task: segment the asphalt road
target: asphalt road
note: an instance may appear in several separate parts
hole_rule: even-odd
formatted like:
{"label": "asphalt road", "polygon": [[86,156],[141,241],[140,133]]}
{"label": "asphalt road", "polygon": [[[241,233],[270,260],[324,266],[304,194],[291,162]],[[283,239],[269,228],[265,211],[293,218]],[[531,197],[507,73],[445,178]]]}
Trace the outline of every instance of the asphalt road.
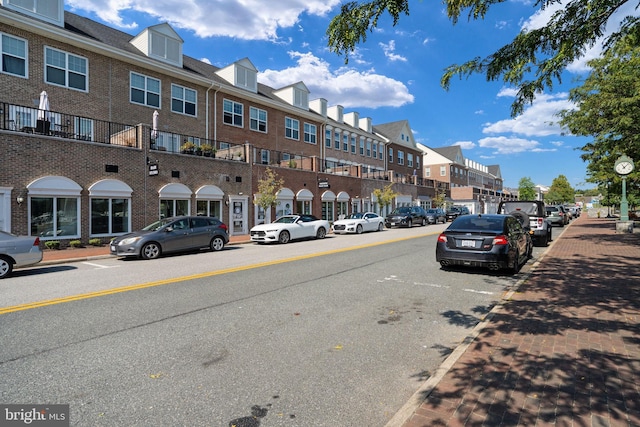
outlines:
{"label": "asphalt road", "polygon": [[443,224],[354,236],[330,236],[326,239],[270,246],[254,245],[233,246],[220,253],[195,253],[149,261],[127,261],[114,258],[19,270],[14,277],[0,282],[0,327],[3,333],[0,348],[0,400],[4,403],[70,403],[72,426],[383,426],[399,409],[510,287],[522,276],[544,249],[536,247],[535,256],[519,275],[512,276],[480,270],[442,271],[434,261],[435,239]]}

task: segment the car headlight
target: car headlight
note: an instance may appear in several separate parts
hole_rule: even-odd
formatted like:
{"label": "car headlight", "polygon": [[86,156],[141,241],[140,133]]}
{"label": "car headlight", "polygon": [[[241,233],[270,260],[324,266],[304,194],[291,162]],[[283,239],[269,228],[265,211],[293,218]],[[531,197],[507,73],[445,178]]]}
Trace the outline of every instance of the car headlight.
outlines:
{"label": "car headlight", "polygon": [[277,229],[269,229],[271,230],[266,230],[266,233],[272,233],[280,231]]}
{"label": "car headlight", "polygon": [[138,236],[135,237],[125,238],[118,243],[118,245],[129,245],[133,244],[142,238]]}

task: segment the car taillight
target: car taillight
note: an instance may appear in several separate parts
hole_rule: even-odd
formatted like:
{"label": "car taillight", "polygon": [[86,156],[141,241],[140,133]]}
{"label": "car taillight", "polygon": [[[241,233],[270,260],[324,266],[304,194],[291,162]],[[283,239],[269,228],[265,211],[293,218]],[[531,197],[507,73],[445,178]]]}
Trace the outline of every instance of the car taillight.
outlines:
{"label": "car taillight", "polygon": [[39,237],[35,237],[37,238],[34,241],[33,246],[38,246],[40,245],[40,241]]}
{"label": "car taillight", "polygon": [[543,218],[538,218],[537,220],[538,226],[542,226],[543,220]]}
{"label": "car taillight", "polygon": [[443,233],[441,233],[438,237],[438,241],[443,243],[447,243],[447,238],[445,234]]}
{"label": "car taillight", "polygon": [[224,230],[227,231],[228,231],[228,228],[226,224],[225,223],[221,223],[219,227]]}
{"label": "car taillight", "polygon": [[507,237],[504,235],[500,235],[493,238],[493,245],[508,245],[509,242],[508,241]]}

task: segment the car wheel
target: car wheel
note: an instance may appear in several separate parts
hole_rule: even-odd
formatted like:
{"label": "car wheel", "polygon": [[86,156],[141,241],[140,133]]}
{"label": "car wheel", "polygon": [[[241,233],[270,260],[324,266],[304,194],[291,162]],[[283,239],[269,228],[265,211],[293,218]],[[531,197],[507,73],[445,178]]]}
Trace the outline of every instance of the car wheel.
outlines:
{"label": "car wheel", "polygon": [[216,236],[211,240],[210,245],[210,249],[213,251],[219,251],[223,249],[225,244],[224,240],[221,236]]}
{"label": "car wheel", "polygon": [[382,222],[380,222],[378,227],[377,231],[382,231],[384,228],[384,226]]}
{"label": "car wheel", "polygon": [[288,231],[283,231],[279,234],[278,239],[279,243],[284,244],[288,243],[290,240],[290,235]]}
{"label": "car wheel", "polygon": [[409,219],[408,223],[408,227],[411,228],[413,225],[413,219]]}
{"label": "car wheel", "polygon": [[5,257],[0,257],[0,279],[2,279],[9,276],[11,273],[13,269],[13,265],[9,259]]}
{"label": "car wheel", "polygon": [[154,242],[151,242],[146,244],[142,247],[141,252],[140,254],[143,259],[155,259],[159,257],[161,253],[161,249],[160,245]]}
{"label": "car wheel", "polygon": [[421,226],[426,226],[427,221],[425,221],[427,220],[423,218],[421,224]]}
{"label": "car wheel", "polygon": [[320,227],[317,231],[316,235],[316,239],[324,239],[326,236],[326,231],[324,227]]}
{"label": "car wheel", "polygon": [[356,230],[356,234],[362,234],[363,231],[362,226],[363,225],[357,225]]}

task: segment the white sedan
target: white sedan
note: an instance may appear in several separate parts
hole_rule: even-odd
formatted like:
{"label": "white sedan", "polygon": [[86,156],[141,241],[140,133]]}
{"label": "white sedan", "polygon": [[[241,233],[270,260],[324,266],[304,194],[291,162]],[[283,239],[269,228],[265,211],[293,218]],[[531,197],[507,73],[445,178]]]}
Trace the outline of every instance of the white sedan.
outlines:
{"label": "white sedan", "polygon": [[333,229],[334,233],[339,234],[355,233],[358,234],[369,231],[380,231],[384,229],[384,218],[372,212],[367,212],[363,213],[354,213],[348,216],[344,219],[335,221],[333,225]]}
{"label": "white sedan", "polygon": [[310,238],[323,239],[330,229],[330,225],[328,221],[319,219],[312,215],[286,215],[269,224],[263,224],[255,226],[250,230],[251,241],[262,243],[278,242],[283,244],[287,243],[291,240]]}

